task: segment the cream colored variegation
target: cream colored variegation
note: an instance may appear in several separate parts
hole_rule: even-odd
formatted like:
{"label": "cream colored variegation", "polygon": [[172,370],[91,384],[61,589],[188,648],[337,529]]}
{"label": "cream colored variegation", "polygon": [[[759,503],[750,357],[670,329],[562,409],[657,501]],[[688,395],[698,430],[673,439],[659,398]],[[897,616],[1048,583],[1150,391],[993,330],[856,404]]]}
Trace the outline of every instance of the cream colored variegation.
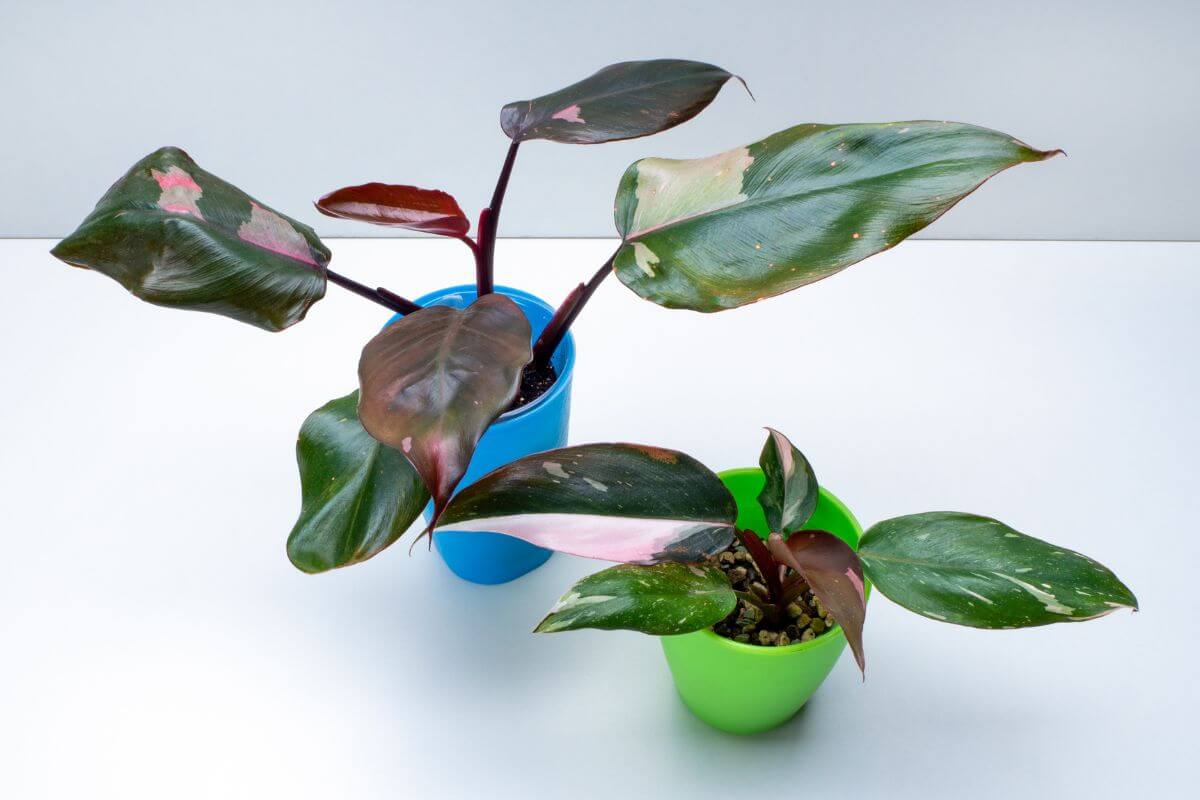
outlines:
{"label": "cream colored variegation", "polygon": [[[754,161],[747,147],[740,147],[706,158],[684,160],[649,158],[638,161],[637,168],[636,206],[630,230],[626,233],[626,239],[631,240],[670,224],[744,202],[748,197],[742,191],[745,172]],[[645,269],[643,259],[639,256],[637,264]]]}

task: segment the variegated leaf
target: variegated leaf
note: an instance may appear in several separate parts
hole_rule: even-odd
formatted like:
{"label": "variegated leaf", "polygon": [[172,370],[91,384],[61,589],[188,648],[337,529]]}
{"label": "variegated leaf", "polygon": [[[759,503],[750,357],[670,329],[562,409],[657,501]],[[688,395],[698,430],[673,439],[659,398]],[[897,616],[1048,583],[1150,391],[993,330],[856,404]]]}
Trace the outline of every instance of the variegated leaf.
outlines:
{"label": "variegated leaf", "polygon": [[477,443],[489,425],[508,408],[517,394],[522,368],[531,358],[531,328],[519,305],[501,294],[488,294],[461,311],[447,306],[430,306],[407,315],[380,332],[365,347],[359,362],[360,396],[358,413],[363,426],[375,439],[401,451],[416,468],[433,498],[436,519],[465,473]]}
{"label": "variegated leaf", "polygon": [[358,391],[332,401],[309,415],[301,429],[296,447],[302,486],[302,508],[287,544],[289,558],[296,567],[310,574],[365,561],[395,542],[419,516],[430,497],[414,468],[400,452],[377,441],[364,430],[357,417]]}
{"label": "variegated leaf", "polygon": [[566,88],[534,99],[509,103],[501,111],[501,127],[512,140],[545,139],[565,143],[592,144],[640,137],[663,131],[689,120],[710,104],[722,87],[734,75],[718,67],[694,61],[671,59],[658,59],[613,64]]}
{"label": "variegated leaf", "polygon": [[1016,628],[1091,619],[1121,608],[1137,609],[1136,597],[1109,569],[1083,555],[1018,532],[1001,522],[983,516],[954,512],[932,512],[888,519],[869,528],[860,543],[859,554],[868,578],[885,595],[903,607],[932,619],[980,628]]}
{"label": "variegated leaf", "polygon": [[786,536],[801,529],[814,513],[819,497],[818,483],[812,467],[803,454],[781,433],[771,428],[767,428],[769,434],[758,461],[767,481],[757,500],[763,509],[770,530]]}
{"label": "variegated leaf", "polygon": [[119,282],[134,295],[152,304],[216,313],[272,331],[284,329],[303,318],[311,305],[324,296],[329,251],[310,227],[278,213],[200,167],[181,149],[166,146],[143,158],[110,188],[81,226],[52,250],[52,254],[70,265],[96,270]]}
{"label": "variegated leaf", "polygon": [[1038,151],[1006,134],[961,123],[918,121],[878,124],[798,125],[755,143],[707,158],[684,160],[649,158],[633,163],[622,179],[616,196],[615,221],[624,242],[614,261],[619,279],[641,296],[663,306],[710,312],[737,307],[817,281],[896,244],[934,221],[991,176],[1015,164],[1045,160],[1060,151]]}
{"label": "variegated leaf", "polygon": [[735,607],[737,599],[726,575],[718,567],[668,563],[653,566],[619,565],[586,577],[575,584],[557,603],[536,628],[536,632],[547,633],[585,628],[624,629],[660,636],[683,634],[710,627],[728,615]]}
{"label": "variegated leaf", "polygon": [[632,444],[591,444],[548,451],[526,457],[493,471],[457,494],[440,518],[438,527],[458,531],[500,532],[549,549],[585,557],[636,564],[649,564],[669,561],[696,563],[723,550],[733,539],[736,504],[718,477],[696,460],[677,451]]}
{"label": "variegated leaf", "polygon": [[361,185],[345,187],[326,194],[315,203],[317,209],[327,216],[355,220],[383,226],[401,227],[426,233],[460,238],[466,235],[470,227],[469,221],[454,198],[445,192],[404,185],[394,185],[375,182]]}

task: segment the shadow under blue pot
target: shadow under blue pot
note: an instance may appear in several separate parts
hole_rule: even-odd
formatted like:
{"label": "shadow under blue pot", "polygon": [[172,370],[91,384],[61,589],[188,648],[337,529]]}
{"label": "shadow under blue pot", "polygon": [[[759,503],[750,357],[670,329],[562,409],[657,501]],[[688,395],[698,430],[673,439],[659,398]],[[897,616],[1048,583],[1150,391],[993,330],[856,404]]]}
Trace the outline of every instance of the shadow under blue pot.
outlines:
{"label": "shadow under blue pot", "polygon": [[[573,336],[567,333],[551,360],[558,378],[547,392],[529,404],[504,414],[491,425],[480,440],[458,490],[497,468],[526,455],[563,446],[567,440],[575,350]],[[513,580],[540,566],[552,555],[551,551],[499,533],[440,531],[434,534],[434,545],[449,568],[462,579],[481,584],[499,584]],[[495,291],[512,299],[528,317],[534,341],[553,315],[553,308],[536,296],[510,287],[496,286]],[[461,285],[432,292],[415,300],[421,306],[436,305],[465,308],[477,298],[475,285]],[[426,522],[432,517],[431,503],[424,511]],[[402,316],[398,314],[388,321],[389,325]]]}

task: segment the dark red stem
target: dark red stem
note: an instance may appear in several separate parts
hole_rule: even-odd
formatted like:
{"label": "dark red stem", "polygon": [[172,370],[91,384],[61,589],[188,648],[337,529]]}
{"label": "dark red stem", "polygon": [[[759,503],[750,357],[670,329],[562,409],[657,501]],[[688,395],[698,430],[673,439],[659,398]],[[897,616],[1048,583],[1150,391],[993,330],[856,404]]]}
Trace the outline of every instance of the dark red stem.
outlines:
{"label": "dark red stem", "polygon": [[783,592],[778,564],[760,538],[754,532],[737,529],[737,536],[750,554],[768,589],[771,602],[777,606],[781,603]]}
{"label": "dark red stem", "polygon": [[470,245],[475,257],[477,296],[481,297],[494,291],[493,272],[489,264],[484,246],[481,244],[492,217],[490,208],[481,209],[477,230],[478,242],[473,242],[469,239],[465,239]]}
{"label": "dark red stem", "polygon": [[372,289],[349,278],[327,269],[326,273],[329,281],[339,286],[396,312],[407,314],[420,309],[420,306],[383,288]]}
{"label": "dark red stem", "polygon": [[536,366],[544,366],[548,364],[558,346],[585,305],[601,283],[612,271],[612,266],[616,256],[615,251],[586,284],[580,284],[569,293],[547,324],[534,346],[532,363]]}
{"label": "dark red stem", "polygon": [[477,233],[477,243],[479,252],[477,256],[477,288],[479,297],[492,292],[494,287],[494,252],[497,229],[500,212],[520,143],[514,139],[509,147],[490,202],[481,215]]}

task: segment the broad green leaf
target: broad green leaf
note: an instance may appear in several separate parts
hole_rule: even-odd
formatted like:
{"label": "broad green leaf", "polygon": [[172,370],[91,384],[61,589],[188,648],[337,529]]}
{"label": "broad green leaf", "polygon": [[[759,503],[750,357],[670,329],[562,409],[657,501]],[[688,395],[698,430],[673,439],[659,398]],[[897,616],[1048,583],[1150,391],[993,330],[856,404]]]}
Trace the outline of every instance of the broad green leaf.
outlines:
{"label": "broad green leaf", "polygon": [[713,65],[687,60],[659,59],[617,63],[604,68],[586,79],[558,91],[530,100],[508,103],[501,111],[501,127],[512,140],[545,139],[564,143],[591,144],[641,137],[666,130],[689,120],[709,105],[732,74]]}
{"label": "broad green leaf", "polygon": [[802,576],[818,599],[842,628],[861,672],[865,675],[865,658],[862,638],[865,619],[865,591],[862,566],[854,550],[839,538],[826,531],[799,531],[785,540],[777,533],[772,533],[768,540],[768,547],[777,561],[790,567]]}
{"label": "broad green leaf", "polygon": [[868,578],[889,598],[912,611],[937,620],[981,628],[1016,628],[1091,619],[1121,608],[1138,609],[1134,594],[1108,569],[1084,555],[1017,532],[998,520],[959,512],[932,512],[888,519],[870,528],[862,539],[858,552]]}
{"label": "broad green leaf", "polygon": [[400,227],[444,236],[463,237],[468,233],[470,223],[454,198],[445,192],[404,185],[393,185],[374,182],[366,184],[341,188],[322,196],[315,204],[318,210],[327,216],[361,221],[383,226]]}
{"label": "broad green leaf", "polygon": [[137,297],[157,305],[216,313],[275,332],[302,320],[310,306],[324,296],[329,251],[310,227],[280,214],[203,169],[179,148],[165,147],[142,159],[111,187],[80,227],[53,249],[51,254],[70,265],[95,270],[116,280]]}
{"label": "broad green leaf", "polygon": [[517,394],[522,368],[531,358],[531,329],[526,316],[510,298],[489,293],[463,310],[432,305],[403,317],[373,338],[364,348],[359,365],[361,395],[358,412],[364,428],[378,441],[401,451],[416,468],[434,499],[435,519],[465,473],[479,439],[490,424],[507,409]]}
{"label": "broad green leaf", "polygon": [[400,452],[378,442],[362,428],[357,416],[358,391],[332,401],[310,414],[301,427],[296,449],[302,487],[301,513],[288,539],[287,550],[291,562],[302,571],[315,573],[367,560],[395,542],[417,518],[430,497],[417,473]]}
{"label": "broad green leaf", "polygon": [[759,463],[766,479],[765,485],[757,499],[763,509],[770,531],[782,533],[785,537],[801,529],[814,512],[819,498],[818,484],[814,471],[805,456],[781,433],[771,428],[767,428],[769,435],[761,453]]}
{"label": "broad green leaf", "polygon": [[667,563],[653,566],[619,565],[586,577],[575,584],[557,603],[536,628],[536,632],[545,633],[587,628],[632,630],[659,636],[683,634],[710,627],[732,612],[738,601],[727,577],[717,567]]}
{"label": "broad green leaf", "polygon": [[733,539],[736,504],[718,477],[697,461],[681,452],[633,444],[589,444],[533,454],[493,471],[457,494],[441,517],[437,527],[460,531],[501,532],[549,549],[580,556],[627,563],[649,564],[667,561],[697,563],[723,550]]}
{"label": "broad green leaf", "polygon": [[1038,151],[1000,132],[959,123],[919,121],[878,124],[798,125],[755,143],[707,158],[688,160],[649,158],[633,163],[623,176],[616,196],[615,221],[623,242],[614,262],[617,275],[636,293],[663,306],[710,312],[737,307],[815,282],[894,245],[933,222],[991,176],[1015,164],[1045,160],[1060,151]]}

